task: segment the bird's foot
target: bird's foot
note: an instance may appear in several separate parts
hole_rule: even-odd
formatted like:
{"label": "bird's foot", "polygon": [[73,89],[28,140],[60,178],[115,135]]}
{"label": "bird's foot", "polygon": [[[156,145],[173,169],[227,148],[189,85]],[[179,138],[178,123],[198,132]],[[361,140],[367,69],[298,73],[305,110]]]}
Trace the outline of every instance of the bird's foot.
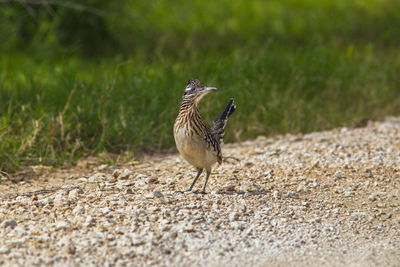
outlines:
{"label": "bird's foot", "polygon": [[208,194],[204,191],[206,190],[203,190],[199,192],[198,190],[192,191],[192,189],[188,189],[183,191],[182,190],[176,191],[176,193],[180,193],[184,194],[190,192],[192,192],[194,194]]}
{"label": "bird's foot", "polygon": [[198,192],[200,191],[197,191],[194,193],[201,194],[205,195],[206,194],[205,190],[201,190],[203,191]]}
{"label": "bird's foot", "polygon": [[180,190],[175,192],[179,193],[183,193],[182,194],[186,193],[191,192],[191,189],[186,189],[188,190]]}

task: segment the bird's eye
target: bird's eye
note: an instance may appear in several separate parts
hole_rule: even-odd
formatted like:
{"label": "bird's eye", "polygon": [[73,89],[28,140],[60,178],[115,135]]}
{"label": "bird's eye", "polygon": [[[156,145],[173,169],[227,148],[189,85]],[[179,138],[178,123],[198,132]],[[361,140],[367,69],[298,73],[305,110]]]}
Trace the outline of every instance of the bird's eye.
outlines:
{"label": "bird's eye", "polygon": [[192,87],[187,87],[185,91],[185,93],[189,92],[193,92],[195,89],[195,88],[191,86]]}

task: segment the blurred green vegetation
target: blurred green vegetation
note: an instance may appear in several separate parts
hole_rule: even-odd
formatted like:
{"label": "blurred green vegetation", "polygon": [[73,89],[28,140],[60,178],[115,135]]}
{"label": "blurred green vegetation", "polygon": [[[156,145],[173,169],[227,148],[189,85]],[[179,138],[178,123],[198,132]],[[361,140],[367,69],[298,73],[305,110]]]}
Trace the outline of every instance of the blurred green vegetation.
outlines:
{"label": "blurred green vegetation", "polygon": [[72,161],[80,156],[105,151],[117,153],[150,149],[164,149],[173,147],[172,127],[186,81],[191,78],[198,78],[207,84],[219,87],[219,91],[206,97],[199,106],[208,122],[221,110],[231,96],[237,101],[237,111],[230,121],[226,138],[228,142],[242,140],[262,135],[320,130],[342,125],[361,126],[369,119],[380,119],[387,115],[398,115],[400,110],[400,47],[400,2],[393,0],[360,0],[354,1],[334,0],[269,0],[174,1],[158,0],[136,1],[131,0],[111,1],[100,0],[80,1],[0,1],[0,98],[3,104],[0,108],[0,170],[13,171],[21,164],[59,164],[65,161]]}
{"label": "blurred green vegetation", "polygon": [[161,53],[177,55],[195,50],[215,49],[225,51],[245,46],[259,48],[272,39],[298,46],[303,46],[307,44],[346,44],[351,43],[362,44],[370,42],[382,45],[397,45],[400,40],[400,17],[397,13],[400,9],[400,2],[393,0],[323,0],[319,1],[305,0],[225,0],[206,2],[198,0],[191,1],[177,0],[173,2],[165,0],[136,1],[132,0],[111,1],[101,0],[75,1],[63,1],[5,0],[0,9],[0,47],[2,51],[20,49],[37,52],[41,51],[51,56],[56,56],[68,49],[73,54],[84,56],[93,56],[116,55],[129,56],[144,52],[150,56],[155,53]]}

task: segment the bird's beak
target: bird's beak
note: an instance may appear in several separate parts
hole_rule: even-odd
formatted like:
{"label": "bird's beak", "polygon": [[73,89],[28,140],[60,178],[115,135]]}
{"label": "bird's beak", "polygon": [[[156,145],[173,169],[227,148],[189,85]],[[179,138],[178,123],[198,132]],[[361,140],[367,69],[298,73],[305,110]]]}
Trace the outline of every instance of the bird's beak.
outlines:
{"label": "bird's beak", "polygon": [[197,102],[201,100],[199,99],[202,99],[202,97],[213,91],[215,91],[218,89],[215,87],[203,87],[199,92],[198,90],[199,94],[197,96],[196,100]]}
{"label": "bird's beak", "polygon": [[215,91],[218,89],[215,87],[205,87],[204,90],[204,92],[208,92]]}

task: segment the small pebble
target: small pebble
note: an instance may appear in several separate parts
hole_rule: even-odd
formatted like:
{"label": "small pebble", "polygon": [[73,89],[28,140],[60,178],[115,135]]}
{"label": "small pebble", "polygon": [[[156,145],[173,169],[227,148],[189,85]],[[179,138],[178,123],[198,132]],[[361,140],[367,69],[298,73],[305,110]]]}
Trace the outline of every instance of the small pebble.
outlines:
{"label": "small pebble", "polygon": [[15,220],[9,219],[10,220],[5,220],[3,223],[3,227],[5,228],[9,228],[8,227],[13,229],[17,226],[17,222]]}

